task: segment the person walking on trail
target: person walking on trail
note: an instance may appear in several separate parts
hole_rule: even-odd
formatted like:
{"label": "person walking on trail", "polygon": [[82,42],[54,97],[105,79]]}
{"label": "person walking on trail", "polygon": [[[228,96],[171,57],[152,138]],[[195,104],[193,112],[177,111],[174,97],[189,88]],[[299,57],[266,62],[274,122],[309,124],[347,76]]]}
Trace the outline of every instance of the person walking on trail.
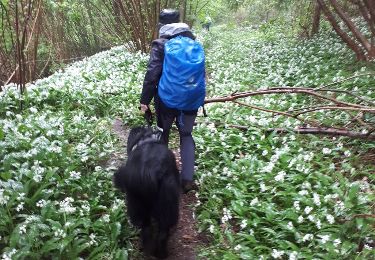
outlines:
{"label": "person walking on trail", "polygon": [[197,115],[198,107],[203,105],[205,94],[205,74],[204,53],[203,48],[199,43],[195,41],[195,37],[187,24],[179,22],[180,15],[177,10],[166,9],[161,11],[159,18],[159,38],[152,42],[149,62],[145,76],[140,101],[140,109],[144,114],[150,111],[149,105],[153,97],[157,119],[157,126],[162,129],[162,140],[168,145],[170,129],[175,121],[178,129],[180,140],[180,151],[182,167],[181,172],[181,183],[183,192],[186,193],[197,188],[193,180],[195,159],[195,144],[192,135],[193,126]]}
{"label": "person walking on trail", "polygon": [[205,20],[203,26],[208,32],[210,29],[211,23],[212,25],[212,20],[210,16],[208,15],[206,15]]}

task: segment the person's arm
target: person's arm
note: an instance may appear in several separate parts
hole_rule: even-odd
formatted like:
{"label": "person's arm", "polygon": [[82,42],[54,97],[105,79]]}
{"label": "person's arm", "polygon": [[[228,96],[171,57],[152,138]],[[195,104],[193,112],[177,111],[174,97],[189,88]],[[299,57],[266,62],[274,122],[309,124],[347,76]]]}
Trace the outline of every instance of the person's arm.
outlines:
{"label": "person's arm", "polygon": [[167,41],[163,39],[159,39],[152,42],[152,46],[150,55],[150,59],[148,65],[143,84],[142,92],[140,100],[141,105],[141,109],[144,113],[146,111],[150,103],[156,92],[156,89],[160,79],[162,73],[164,56],[164,42]]}

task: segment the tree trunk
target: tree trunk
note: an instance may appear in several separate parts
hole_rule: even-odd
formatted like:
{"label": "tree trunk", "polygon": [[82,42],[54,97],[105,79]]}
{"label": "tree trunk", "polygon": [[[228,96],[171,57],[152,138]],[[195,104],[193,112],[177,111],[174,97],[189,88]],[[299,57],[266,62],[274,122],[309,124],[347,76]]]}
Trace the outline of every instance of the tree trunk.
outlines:
{"label": "tree trunk", "polygon": [[350,18],[342,9],[339,5],[336,0],[330,0],[331,3],[334,9],[339,16],[344,22],[353,34],[354,36],[361,44],[366,50],[368,52],[372,51],[371,50],[371,45],[370,43],[365,37],[357,28]]}
{"label": "tree trunk", "polygon": [[321,8],[318,2],[316,2],[315,5],[314,13],[313,18],[312,28],[311,35],[312,36],[318,33],[320,28],[321,9]]}
{"label": "tree trunk", "polygon": [[348,47],[354,51],[356,55],[358,60],[366,61],[366,56],[359,46],[356,43],[353,39],[351,39],[349,35],[341,29],[333,14],[328,7],[324,1],[325,0],[317,0],[322,10],[328,21],[329,21],[333,28],[336,32],[347,45]]}

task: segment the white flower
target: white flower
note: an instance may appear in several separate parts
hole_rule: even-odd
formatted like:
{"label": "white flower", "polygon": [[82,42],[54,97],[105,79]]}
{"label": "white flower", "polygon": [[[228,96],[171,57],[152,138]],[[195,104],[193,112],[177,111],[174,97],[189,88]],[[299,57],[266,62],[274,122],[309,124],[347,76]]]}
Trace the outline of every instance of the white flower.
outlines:
{"label": "white flower", "polygon": [[329,167],[329,169],[334,170],[335,168],[335,164],[333,163],[331,163]]}
{"label": "white flower", "polygon": [[314,193],[313,196],[314,203],[315,205],[320,206],[321,204],[319,195],[316,193]]}
{"label": "white flower", "polygon": [[22,234],[26,234],[26,225],[21,225],[19,228],[19,233]]}
{"label": "white flower", "polygon": [[17,198],[18,201],[20,201],[24,200],[25,196],[25,193],[19,193],[19,196]]}
{"label": "white flower", "polygon": [[330,154],[331,153],[331,149],[327,148],[323,148],[322,150],[323,154]]}
{"label": "white flower", "polygon": [[61,229],[57,229],[54,233],[54,236],[57,238],[62,238],[62,239],[66,237],[66,235],[65,231]]}
{"label": "white flower", "polygon": [[265,149],[262,153],[263,156],[266,156],[268,153],[267,149],[266,151]]}
{"label": "white flower", "polygon": [[209,230],[210,233],[214,233],[215,228],[214,225],[210,225]]}
{"label": "white flower", "polygon": [[24,202],[21,202],[21,203],[17,205],[16,210],[17,212],[21,211],[24,207]]}
{"label": "white flower", "polygon": [[223,215],[222,220],[221,218],[223,224],[225,223],[232,218],[230,210],[229,210],[226,208],[224,208],[223,211]]}
{"label": "white flower", "polygon": [[82,209],[87,212],[91,211],[90,210],[90,206],[89,203],[85,203],[82,205]]}
{"label": "white flower", "polygon": [[284,181],[284,177],[286,176],[286,172],[284,171],[280,171],[282,172],[279,172],[275,178],[274,177],[275,181],[282,182]]}
{"label": "white flower", "polygon": [[311,234],[306,234],[302,239],[303,242],[305,242],[313,239],[313,235]]}
{"label": "white flower", "polygon": [[4,205],[8,203],[8,200],[11,198],[7,195],[4,195],[5,190],[4,189],[0,189],[0,205]]}
{"label": "white flower", "polygon": [[33,107],[32,107],[28,110],[30,110],[30,112],[34,114],[38,112],[37,108]]}
{"label": "white flower", "polygon": [[304,220],[303,216],[299,216],[297,220],[298,223],[302,223]]}
{"label": "white flower", "polygon": [[374,248],[366,244],[365,246],[364,244],[364,248],[367,250],[371,250]]}
{"label": "white flower", "polygon": [[108,223],[110,222],[110,218],[109,214],[104,214],[102,218],[103,220],[103,222]]}
{"label": "white flower", "polygon": [[344,153],[345,156],[348,157],[352,154],[351,153],[349,150],[346,150]]}
{"label": "white flower", "polygon": [[257,197],[255,198],[250,202],[250,206],[254,206],[260,203],[259,202],[259,201]]}
{"label": "white flower", "polygon": [[81,178],[81,174],[80,172],[72,171],[70,173],[70,179],[75,180],[79,180]]}
{"label": "white flower", "polygon": [[95,240],[96,236],[96,235],[93,233],[89,235],[90,241],[88,243],[90,246],[95,245],[97,245],[97,241]]}
{"label": "white flower", "polygon": [[238,251],[241,250],[242,246],[241,248],[241,245],[238,244],[238,245],[234,247],[234,250]]}
{"label": "white flower", "polygon": [[293,203],[294,208],[298,211],[300,210],[300,206],[299,203],[301,202],[297,201],[294,201],[294,205]]}
{"label": "white flower", "polygon": [[294,251],[290,253],[289,256],[289,260],[297,260],[298,258],[298,253],[295,251]]}
{"label": "white flower", "polygon": [[40,200],[36,203],[37,208],[38,207],[43,208],[47,203],[48,202],[43,199],[42,199]]}
{"label": "white flower", "polygon": [[308,195],[309,194],[307,190],[302,190],[298,192],[300,196],[301,194],[301,196]]}
{"label": "white flower", "polygon": [[293,223],[292,222],[288,222],[287,227],[287,229],[292,230],[294,229]]}
{"label": "white flower", "polygon": [[319,229],[321,229],[321,221],[318,219],[316,222],[316,227]]}
{"label": "white flower", "polygon": [[334,217],[332,215],[328,214],[327,214],[326,218],[329,224],[333,224],[335,221]]}
{"label": "white flower", "polygon": [[318,235],[321,239],[321,243],[324,244],[330,240],[330,235]]}
{"label": "white flower", "polygon": [[341,244],[341,240],[339,239],[335,239],[333,242],[334,246],[337,247]]}
{"label": "white flower", "polygon": [[273,249],[272,252],[272,257],[275,259],[281,259],[284,254],[284,251],[281,250],[279,251],[275,249]]}
{"label": "white flower", "polygon": [[264,167],[263,167],[262,171],[261,169],[262,172],[271,173],[275,165],[274,163],[270,162]]}
{"label": "white flower", "polygon": [[12,249],[12,250],[8,252],[4,252],[2,255],[2,260],[12,260],[12,256],[18,251],[16,249]]}
{"label": "white flower", "polygon": [[307,206],[304,210],[304,211],[307,215],[314,209],[311,207]]}
{"label": "white flower", "polygon": [[41,182],[43,178],[43,176],[37,173],[38,174],[34,174],[33,176],[33,180],[37,183]]}
{"label": "white flower", "polygon": [[262,183],[264,182],[260,183],[260,188],[261,192],[264,192],[268,189],[264,183]]}
{"label": "white flower", "polygon": [[72,204],[70,203],[74,202],[74,199],[70,197],[68,197],[66,198],[62,201],[59,203],[60,207],[60,212],[65,213],[74,213],[76,210],[76,208],[72,206]]}
{"label": "white flower", "polygon": [[66,227],[70,227],[73,223],[69,221],[67,221],[64,226]]}
{"label": "white flower", "polygon": [[244,221],[243,219],[240,226],[242,230],[243,229],[246,228],[247,224],[247,220],[245,218]]}

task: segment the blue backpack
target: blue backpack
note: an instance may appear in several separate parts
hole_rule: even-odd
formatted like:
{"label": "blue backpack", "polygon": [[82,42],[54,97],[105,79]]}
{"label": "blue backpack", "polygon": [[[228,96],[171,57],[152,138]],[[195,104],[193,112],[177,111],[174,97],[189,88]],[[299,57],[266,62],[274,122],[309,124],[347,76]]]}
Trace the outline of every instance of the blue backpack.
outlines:
{"label": "blue backpack", "polygon": [[205,57],[203,48],[201,44],[187,37],[178,36],[166,42],[164,49],[164,59],[162,76],[159,82],[158,91],[159,96],[164,104],[168,107],[180,110],[195,110],[204,104],[205,92]]}

